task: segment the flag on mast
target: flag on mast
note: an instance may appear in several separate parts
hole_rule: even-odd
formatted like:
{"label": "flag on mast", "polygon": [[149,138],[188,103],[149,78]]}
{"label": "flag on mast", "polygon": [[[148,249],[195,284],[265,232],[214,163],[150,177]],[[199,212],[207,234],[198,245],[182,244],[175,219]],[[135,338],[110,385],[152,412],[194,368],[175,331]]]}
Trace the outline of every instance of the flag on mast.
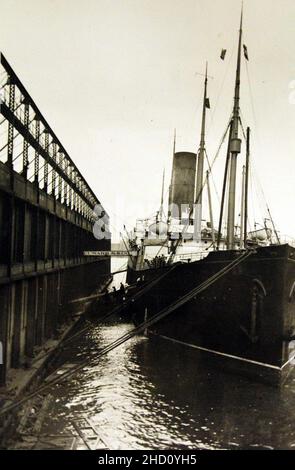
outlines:
{"label": "flag on mast", "polygon": [[206,108],[210,109],[210,102],[209,98],[206,98],[205,100],[205,104]]}
{"label": "flag on mast", "polygon": [[220,56],[221,59],[224,60],[227,50],[226,49],[222,49]]}
{"label": "flag on mast", "polygon": [[245,59],[248,61],[249,61],[248,52],[246,45],[243,45],[244,55]]}

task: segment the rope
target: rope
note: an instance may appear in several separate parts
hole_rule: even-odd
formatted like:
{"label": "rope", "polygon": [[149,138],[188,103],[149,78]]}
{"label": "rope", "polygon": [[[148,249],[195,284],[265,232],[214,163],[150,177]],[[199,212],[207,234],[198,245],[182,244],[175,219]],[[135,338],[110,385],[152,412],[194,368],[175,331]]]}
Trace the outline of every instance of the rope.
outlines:
{"label": "rope", "polygon": [[31,363],[33,364],[52,353],[64,348],[64,346],[70,343],[74,340],[78,338],[83,334],[87,332],[97,325],[110,317],[115,314],[119,313],[127,307],[131,303],[139,298],[151,289],[155,285],[161,280],[169,274],[178,264],[176,262],[172,267],[164,273],[158,276],[147,285],[146,285],[135,294],[122,305],[117,306],[106,314],[94,322],[92,322],[68,338],[64,339],[61,344],[58,345],[49,352],[41,356],[37,357],[35,361]]}
{"label": "rope", "polygon": [[211,176],[215,192],[217,198],[220,203],[220,196],[218,192],[218,191],[213,175],[212,170],[209,159],[206,148],[205,150],[206,162],[207,160],[209,174],[211,174]]}
{"label": "rope", "polygon": [[248,61],[245,58],[246,70],[247,78],[249,89],[250,99],[253,116],[254,124],[255,124],[256,134],[258,135],[258,139],[260,142],[259,134],[259,130],[257,122],[256,114],[254,105],[254,101],[252,87],[249,71]]}
{"label": "rope", "polygon": [[[96,356],[98,360],[103,356],[121,345],[136,335],[157,322],[186,303],[194,297],[202,292],[225,275],[227,274],[246,259],[253,253],[253,250],[248,250],[235,260],[234,260],[215,274],[175,302],[154,315],[149,319],[125,334],[101,350]],[[10,405],[6,406],[0,413],[1,416],[17,408],[37,395],[70,377],[75,373],[87,366],[89,363],[89,357],[77,366],[66,372],[61,376],[51,380],[46,384],[41,386],[21,399],[16,401]]]}
{"label": "rope", "polygon": [[212,113],[209,113],[210,119],[210,124],[207,131],[207,135],[209,135],[211,131],[216,111],[218,108],[219,101],[222,94],[226,79],[229,71],[230,65],[231,65],[234,52],[235,39],[233,39],[231,50],[231,54],[226,66],[222,81],[216,98],[214,107],[212,111]]}
{"label": "rope", "polygon": [[[166,239],[161,245],[155,256],[155,257],[160,256],[159,255],[160,253],[164,247],[168,247],[168,239]],[[146,259],[153,259],[154,257],[154,256],[148,255],[147,254]]]}
{"label": "rope", "polygon": [[[231,121],[232,117],[230,117],[230,118],[225,131],[222,137],[216,153],[212,161],[211,166],[209,163],[209,173],[212,174],[212,169],[217,159],[222,146],[226,137]],[[183,237],[177,239],[174,249],[169,258],[169,263],[171,263],[176,253],[176,251],[182,241]],[[206,179],[205,179],[201,188],[200,192],[196,195],[195,200],[195,205],[198,201],[200,196],[201,195],[206,184]],[[187,230],[189,225],[187,225],[189,224],[185,225],[181,233],[183,235],[185,234]],[[193,212],[193,207],[190,211],[189,216],[189,220]]]}

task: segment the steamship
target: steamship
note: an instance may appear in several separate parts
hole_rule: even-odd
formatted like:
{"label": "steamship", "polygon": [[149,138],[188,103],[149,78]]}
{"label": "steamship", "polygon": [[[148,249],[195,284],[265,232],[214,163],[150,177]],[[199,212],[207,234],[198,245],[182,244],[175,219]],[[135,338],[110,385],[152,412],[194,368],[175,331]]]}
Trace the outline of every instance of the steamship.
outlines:
{"label": "steamship", "polygon": [[[247,48],[242,43],[242,17],[241,13],[235,80],[233,111],[225,135],[228,141],[218,227],[214,228],[210,188],[210,171],[204,172],[206,152],[206,110],[210,105],[207,93],[207,65],[205,75],[200,143],[198,152],[176,152],[174,137],[173,167],[169,195],[169,208],[166,219],[163,214],[163,183],[160,209],[153,220],[139,220],[129,240],[130,252],[127,277],[127,282],[132,283],[139,279],[144,281],[143,293],[133,302],[131,314],[136,325],[147,324],[149,333],[197,350],[201,356],[227,369],[278,384],[285,380],[295,361],[294,341],[295,323],[295,248],[289,244],[281,242],[272,219],[266,220],[261,230],[248,231],[248,202],[250,139],[250,129],[247,127],[245,161],[243,172],[240,224],[236,226],[236,198],[237,161],[241,151],[242,122],[240,116],[240,93],[242,52],[248,60]],[[206,186],[210,220],[205,222],[202,218],[203,193]],[[226,234],[222,230],[225,212],[227,215]]]}

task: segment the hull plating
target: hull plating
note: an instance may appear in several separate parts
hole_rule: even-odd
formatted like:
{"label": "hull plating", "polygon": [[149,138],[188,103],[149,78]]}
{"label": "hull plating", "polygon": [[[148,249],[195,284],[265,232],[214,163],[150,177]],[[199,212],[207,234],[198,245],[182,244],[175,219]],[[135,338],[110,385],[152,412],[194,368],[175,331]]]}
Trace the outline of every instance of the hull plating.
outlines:
{"label": "hull plating", "polygon": [[[153,326],[151,331],[168,339],[178,341],[191,347],[196,347],[210,355],[217,361],[239,371],[259,375],[264,368],[273,375],[276,382],[286,376],[293,362],[292,358],[294,353],[290,339],[294,333],[295,323],[295,249],[287,245],[260,248],[232,271],[218,280],[206,290],[166,317]],[[160,311],[229,264],[240,253],[233,251],[211,252],[206,259],[192,263],[179,265],[162,279],[133,305],[131,313],[136,324],[143,322],[145,313],[149,317]],[[145,280],[158,275],[167,268],[145,271]],[[130,270],[128,279],[139,274]]]}

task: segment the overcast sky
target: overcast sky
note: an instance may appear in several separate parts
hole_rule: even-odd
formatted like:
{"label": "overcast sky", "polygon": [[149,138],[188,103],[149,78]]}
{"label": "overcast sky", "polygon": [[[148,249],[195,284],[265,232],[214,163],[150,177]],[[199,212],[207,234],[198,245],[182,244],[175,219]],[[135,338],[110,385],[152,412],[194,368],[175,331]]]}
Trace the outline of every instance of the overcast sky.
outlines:
{"label": "overcast sky", "polygon": [[[112,217],[112,222],[119,231],[124,222],[130,227],[136,216],[144,217],[156,209],[160,198],[161,174],[164,166],[170,178],[173,130],[177,129],[177,150],[197,151],[199,142],[201,101],[205,61],[209,61],[209,94],[211,102],[207,130],[207,146],[209,157],[213,158],[231,112],[240,9],[239,0],[0,0],[1,25],[0,32],[0,48],[26,87],[79,168]],[[255,168],[278,228],[284,233],[295,235],[294,199],[295,161],[295,0],[245,0],[244,5],[244,39],[249,55],[248,72],[243,60],[241,110],[245,125],[250,125],[252,130],[252,158],[255,162]],[[258,220],[264,215],[257,185],[253,184],[252,216]],[[214,179],[219,192],[225,155],[225,147],[216,165]],[[228,50],[224,63],[219,58],[221,47]]]}

